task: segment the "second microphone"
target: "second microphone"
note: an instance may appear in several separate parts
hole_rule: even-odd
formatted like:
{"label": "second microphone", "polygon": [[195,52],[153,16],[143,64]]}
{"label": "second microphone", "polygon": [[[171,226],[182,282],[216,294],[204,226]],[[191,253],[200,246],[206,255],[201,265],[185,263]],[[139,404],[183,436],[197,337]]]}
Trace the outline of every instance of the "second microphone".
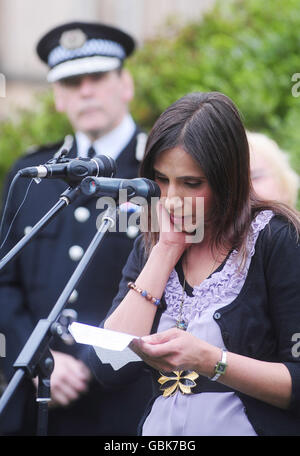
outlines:
{"label": "second microphone", "polygon": [[150,202],[151,198],[156,197],[160,197],[160,189],[156,182],[145,178],[125,179],[101,177],[88,177],[82,180],[81,187],[82,194],[93,196],[109,196],[117,200],[119,197],[120,190],[126,190],[128,199],[138,196],[144,198],[146,203]]}

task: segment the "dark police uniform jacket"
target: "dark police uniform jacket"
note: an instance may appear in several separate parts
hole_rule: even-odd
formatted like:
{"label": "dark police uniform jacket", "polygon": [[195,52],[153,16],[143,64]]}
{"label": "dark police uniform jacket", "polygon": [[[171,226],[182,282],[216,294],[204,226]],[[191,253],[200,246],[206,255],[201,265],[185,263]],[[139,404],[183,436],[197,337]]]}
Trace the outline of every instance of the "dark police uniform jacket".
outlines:
{"label": "dark police uniform jacket", "polygon": [[[0,332],[6,336],[6,357],[2,359],[4,372],[8,381],[14,371],[13,364],[39,319],[47,318],[80,260],[75,253],[87,248],[96,232],[96,220],[100,213],[96,206],[97,198],[88,198],[82,194],[77,200],[61,212],[27,245],[19,256],[3,269],[0,275]],[[138,421],[143,412],[151,390],[150,380],[145,372],[140,378],[124,388],[111,391],[104,390],[99,383],[93,381],[90,387],[90,391],[70,406],[50,409],[48,434],[81,435],[135,435]],[[97,326],[103,320],[118,290],[122,269],[132,248],[134,239],[125,232],[107,232],[92,261],[73,294],[73,300],[65,307],[74,309],[78,315],[77,321]],[[23,237],[25,231],[39,221],[58,200],[68,185],[62,180],[44,179],[40,184],[32,183],[26,201],[16,219],[4,248],[1,252],[1,258]],[[35,420],[36,408],[31,379],[26,379],[16,392],[0,421],[0,434],[18,433],[35,434]],[[136,157],[137,138],[139,133],[138,128],[129,143],[116,160],[117,172],[115,177],[130,178],[137,178],[139,162]],[[46,163],[57,151],[60,145],[42,148],[21,158],[10,172],[9,183],[18,169]],[[9,221],[5,226],[4,232],[24,197],[30,179],[21,179],[16,182],[9,212]],[[51,345],[53,349],[62,351],[84,360],[87,348],[81,344],[67,345],[60,339],[55,339]],[[75,216],[76,208],[86,207],[91,213],[87,221],[78,221]],[[76,157],[76,145],[74,146],[68,157]]]}

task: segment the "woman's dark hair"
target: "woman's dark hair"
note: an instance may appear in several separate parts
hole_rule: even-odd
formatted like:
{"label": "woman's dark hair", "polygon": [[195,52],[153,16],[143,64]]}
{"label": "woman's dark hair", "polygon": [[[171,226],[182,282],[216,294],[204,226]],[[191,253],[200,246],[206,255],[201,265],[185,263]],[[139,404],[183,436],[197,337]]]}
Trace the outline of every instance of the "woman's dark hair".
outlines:
{"label": "woman's dark hair", "polygon": [[[177,147],[182,147],[199,164],[206,177],[214,196],[214,205],[211,223],[215,247],[243,249],[250,224],[255,215],[261,210],[270,209],[288,219],[300,233],[300,222],[298,213],[283,204],[259,200],[252,188],[250,174],[249,148],[246,133],[239,113],[232,100],[220,92],[199,93],[189,93],[174,103],[163,112],[154,125],[149,135],[144,158],[141,164],[140,176],[154,180],[154,161],[160,152]],[[151,233],[152,245],[158,237]]]}

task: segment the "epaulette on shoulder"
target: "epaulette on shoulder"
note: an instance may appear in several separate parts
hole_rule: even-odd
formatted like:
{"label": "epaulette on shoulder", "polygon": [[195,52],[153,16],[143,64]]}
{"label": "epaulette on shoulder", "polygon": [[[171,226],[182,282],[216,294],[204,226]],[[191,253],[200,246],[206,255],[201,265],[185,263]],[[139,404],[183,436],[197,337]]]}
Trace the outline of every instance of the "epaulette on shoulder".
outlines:
{"label": "epaulette on shoulder", "polygon": [[47,145],[32,145],[26,150],[25,155],[30,155],[39,153],[44,152],[48,152],[52,150],[56,150],[60,148],[63,143],[63,141],[60,141],[60,142],[45,144]]}
{"label": "epaulette on shoulder", "polygon": [[147,140],[148,137],[146,133],[142,132],[141,132],[139,133],[138,133],[136,141],[137,141],[136,146],[135,156],[137,161],[142,161],[142,160],[144,156],[145,148]]}

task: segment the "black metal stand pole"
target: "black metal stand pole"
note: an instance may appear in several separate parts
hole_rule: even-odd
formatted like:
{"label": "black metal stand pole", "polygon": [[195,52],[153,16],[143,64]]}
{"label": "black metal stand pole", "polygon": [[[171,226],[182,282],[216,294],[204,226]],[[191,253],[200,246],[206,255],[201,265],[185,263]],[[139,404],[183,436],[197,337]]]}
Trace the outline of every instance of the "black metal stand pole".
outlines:
{"label": "black metal stand pole", "polygon": [[50,378],[54,368],[54,360],[52,355],[49,349],[47,349],[39,364],[38,391],[37,398],[36,400],[38,404],[37,436],[43,436],[47,435],[48,423],[48,404],[51,400],[50,382]]}

